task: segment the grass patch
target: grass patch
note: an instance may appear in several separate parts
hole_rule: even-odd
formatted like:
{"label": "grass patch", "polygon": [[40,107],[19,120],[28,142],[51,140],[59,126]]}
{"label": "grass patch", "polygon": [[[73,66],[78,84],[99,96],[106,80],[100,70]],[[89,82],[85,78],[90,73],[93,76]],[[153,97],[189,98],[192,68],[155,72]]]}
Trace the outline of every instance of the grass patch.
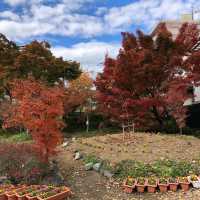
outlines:
{"label": "grass patch", "polygon": [[0,133],[0,140],[4,140],[8,142],[19,142],[30,141],[31,139],[31,138],[30,134],[28,134],[25,132],[18,133],[14,134],[6,133],[7,132],[4,132]]}
{"label": "grass patch", "polygon": [[88,163],[92,163],[91,162],[95,164],[96,163],[100,161],[100,159],[99,159],[94,155],[91,154],[89,155],[84,156],[83,162],[86,164]]}

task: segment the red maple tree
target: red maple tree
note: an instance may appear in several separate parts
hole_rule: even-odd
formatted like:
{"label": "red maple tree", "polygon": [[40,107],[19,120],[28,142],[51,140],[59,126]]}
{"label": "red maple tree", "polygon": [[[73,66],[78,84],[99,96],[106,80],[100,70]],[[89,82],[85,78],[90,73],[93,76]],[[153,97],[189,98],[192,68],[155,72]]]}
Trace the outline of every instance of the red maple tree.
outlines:
{"label": "red maple tree", "polygon": [[200,51],[194,51],[193,48],[199,39],[199,32],[195,24],[184,24],[181,29],[177,37],[173,39],[172,35],[167,29],[164,23],[159,29],[156,35],[146,35],[140,31],[137,32],[137,36],[131,33],[122,33],[123,38],[122,42],[122,46],[116,59],[113,59],[106,56],[104,68],[104,72],[97,76],[95,84],[97,89],[97,98],[101,111],[110,117],[120,122],[122,120],[121,116],[127,116],[136,123],[137,126],[148,127],[158,127],[163,128],[166,120],[169,116],[173,116],[176,119],[178,126],[183,127],[186,112],[182,105],[189,96],[187,89],[190,84],[194,85],[199,79],[199,62]]}
{"label": "red maple tree", "polygon": [[36,144],[40,149],[42,158],[46,161],[48,161],[50,156],[55,152],[55,148],[62,142],[62,136],[61,129],[63,128],[64,124],[62,120],[62,117],[64,113],[63,100],[63,90],[58,87],[48,87],[38,81],[36,81],[32,78],[25,80],[14,80],[11,84],[13,101],[9,111],[4,115],[4,128],[22,126],[28,130]]}

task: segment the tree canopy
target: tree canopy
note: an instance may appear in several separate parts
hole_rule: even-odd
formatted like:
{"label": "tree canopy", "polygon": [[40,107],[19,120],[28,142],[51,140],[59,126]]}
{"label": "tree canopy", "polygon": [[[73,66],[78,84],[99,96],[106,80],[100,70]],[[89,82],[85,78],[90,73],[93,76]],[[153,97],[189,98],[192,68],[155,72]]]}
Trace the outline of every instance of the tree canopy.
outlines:
{"label": "tree canopy", "polygon": [[177,37],[173,39],[172,35],[167,29],[164,23],[161,27],[156,35],[146,35],[139,30],[136,35],[132,33],[122,33],[122,46],[115,60],[106,56],[103,73],[101,73],[97,76],[95,84],[97,89],[97,98],[101,111],[111,118],[119,122],[127,118],[133,120],[138,127],[163,127],[165,120],[171,116],[175,118],[179,127],[183,126],[186,115],[185,107],[183,107],[184,101],[191,96],[187,91],[189,86],[198,85],[199,75],[199,62],[200,50],[194,51],[193,48],[199,39],[199,32],[195,24],[183,24]]}
{"label": "tree canopy", "polygon": [[25,46],[20,46],[13,42],[8,40],[5,36],[1,34],[0,37],[0,75],[1,81],[0,83],[1,91],[6,91],[9,95],[9,91],[8,82],[15,78],[19,78],[26,79],[29,75],[33,76],[36,80],[40,80],[44,82],[49,85],[53,85],[56,82],[61,82],[64,80],[71,80],[75,79],[79,77],[81,73],[80,64],[75,61],[66,61],[61,57],[57,58],[52,54],[49,43],[44,41],[42,42],[34,41],[29,44],[23,45]]}

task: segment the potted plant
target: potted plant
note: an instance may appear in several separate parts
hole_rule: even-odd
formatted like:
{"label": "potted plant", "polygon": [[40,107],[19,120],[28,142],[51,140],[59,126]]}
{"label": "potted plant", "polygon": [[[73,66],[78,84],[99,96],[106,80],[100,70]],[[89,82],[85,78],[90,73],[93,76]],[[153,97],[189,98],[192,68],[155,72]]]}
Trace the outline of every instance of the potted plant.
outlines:
{"label": "potted plant", "polygon": [[189,183],[188,177],[179,177],[179,182],[182,190],[184,191],[188,191],[190,186],[190,181]]}
{"label": "potted plant", "polygon": [[12,188],[5,192],[5,194],[8,200],[16,200],[17,199],[16,194],[16,190],[23,188],[27,188],[26,187],[25,185],[19,185],[15,186],[14,188]]}
{"label": "potted plant", "polygon": [[136,187],[138,192],[143,193],[145,189],[146,185],[146,179],[143,177],[139,177],[136,182]]}
{"label": "potted plant", "polygon": [[123,183],[123,186],[124,192],[128,193],[132,193],[134,188],[135,188],[135,179],[129,176]]}
{"label": "potted plant", "polygon": [[26,195],[26,198],[29,200],[37,200],[37,196],[38,196],[43,193],[46,192],[47,192],[51,191],[55,189],[55,187],[51,186],[46,187],[48,188],[43,188],[39,190],[35,191],[32,192]]}
{"label": "potted plant", "polygon": [[170,178],[169,179],[169,189],[172,191],[176,192],[179,184],[179,182],[177,178],[172,177]]}
{"label": "potted plant", "polygon": [[158,186],[161,192],[167,192],[168,188],[169,183],[168,185],[168,179],[163,177],[164,178],[160,178],[158,182]]}
{"label": "potted plant", "polygon": [[200,188],[200,178],[196,175],[192,175],[188,177],[189,181],[190,182],[191,182],[194,188]]}
{"label": "potted plant", "polygon": [[39,186],[30,186],[30,187],[19,189],[16,191],[16,195],[18,199],[19,200],[26,200],[26,194],[29,194],[30,193],[38,190],[42,188]]}
{"label": "potted plant", "polygon": [[57,189],[47,192],[45,192],[41,194],[38,197],[37,195],[38,200],[61,200],[66,198],[70,196],[71,196],[71,192],[69,188],[65,187],[61,187],[59,188],[55,188]]}
{"label": "potted plant", "polygon": [[147,191],[150,193],[155,193],[157,186],[157,178],[155,177],[151,177],[147,179]]}

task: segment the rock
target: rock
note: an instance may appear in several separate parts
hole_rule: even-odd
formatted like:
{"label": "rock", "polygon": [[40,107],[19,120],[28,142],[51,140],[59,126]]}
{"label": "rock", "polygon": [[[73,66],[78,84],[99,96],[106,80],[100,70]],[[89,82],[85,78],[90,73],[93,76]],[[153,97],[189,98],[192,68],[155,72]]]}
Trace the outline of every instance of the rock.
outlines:
{"label": "rock", "polygon": [[74,159],[77,160],[81,159],[82,156],[81,156],[80,152],[76,152],[75,155]]}
{"label": "rock", "polygon": [[112,178],[114,174],[107,170],[104,170],[104,174],[103,175],[108,178]]}
{"label": "rock", "polygon": [[99,173],[102,175],[104,175],[104,169],[102,168],[100,168]]}
{"label": "rock", "polygon": [[70,142],[64,142],[62,145],[62,147],[67,147],[69,143]]}
{"label": "rock", "polygon": [[86,171],[94,169],[93,168],[94,163],[92,162],[85,164],[85,169]]}
{"label": "rock", "polygon": [[72,142],[75,142],[76,140],[76,138],[74,136],[72,139]]}
{"label": "rock", "polygon": [[93,165],[93,169],[98,172],[99,170],[100,172],[101,164],[102,163],[97,163]]}

